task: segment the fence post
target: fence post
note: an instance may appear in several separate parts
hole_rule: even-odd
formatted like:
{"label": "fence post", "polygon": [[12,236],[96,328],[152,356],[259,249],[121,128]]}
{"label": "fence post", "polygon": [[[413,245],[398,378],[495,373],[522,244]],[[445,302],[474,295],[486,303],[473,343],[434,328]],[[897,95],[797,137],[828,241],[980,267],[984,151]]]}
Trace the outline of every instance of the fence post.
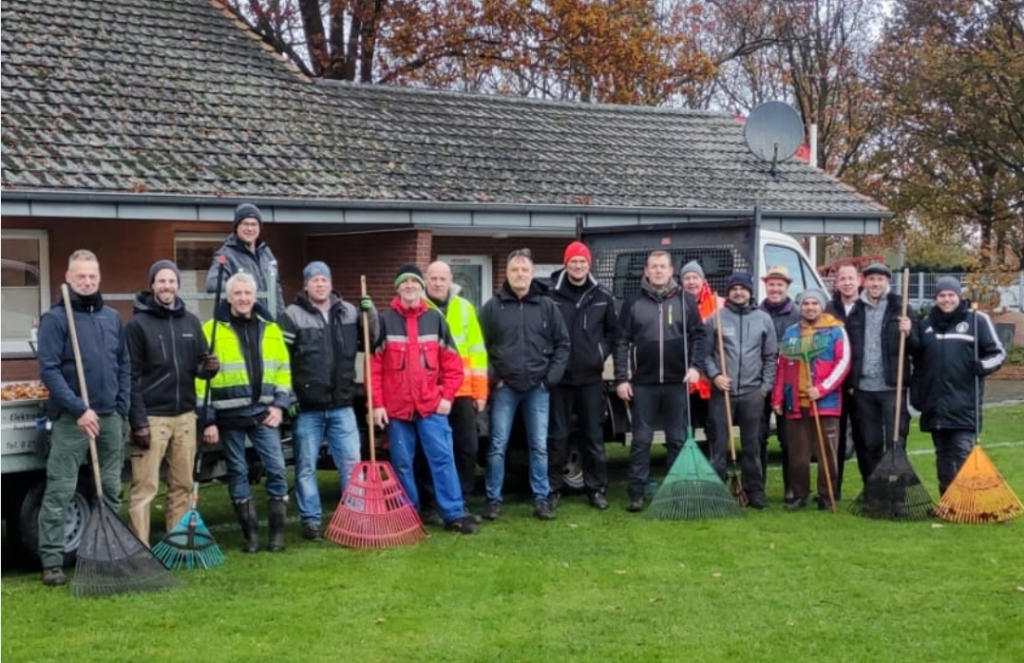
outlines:
{"label": "fence post", "polygon": [[918,272],[917,295],[917,299],[923,306],[924,300],[924,282],[925,272]]}

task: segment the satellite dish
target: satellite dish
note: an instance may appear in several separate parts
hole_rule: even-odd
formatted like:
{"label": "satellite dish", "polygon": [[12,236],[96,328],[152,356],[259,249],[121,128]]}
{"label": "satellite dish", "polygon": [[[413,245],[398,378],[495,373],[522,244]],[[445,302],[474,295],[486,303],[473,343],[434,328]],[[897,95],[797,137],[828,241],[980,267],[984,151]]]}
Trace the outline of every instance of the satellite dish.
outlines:
{"label": "satellite dish", "polygon": [[764,103],[753,110],[746,121],[744,131],[745,140],[749,150],[759,158],[771,164],[771,169],[774,174],[777,163],[788,159],[794,155],[804,139],[804,129],[802,120],[797,110],[784,102],[773,101]]}

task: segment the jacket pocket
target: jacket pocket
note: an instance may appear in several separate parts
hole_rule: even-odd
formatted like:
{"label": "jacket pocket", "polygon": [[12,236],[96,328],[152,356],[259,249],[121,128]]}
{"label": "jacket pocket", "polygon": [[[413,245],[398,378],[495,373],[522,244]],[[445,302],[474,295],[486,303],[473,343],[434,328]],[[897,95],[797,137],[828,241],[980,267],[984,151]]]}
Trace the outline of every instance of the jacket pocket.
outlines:
{"label": "jacket pocket", "polygon": [[385,364],[388,369],[400,371],[406,369],[406,355],[407,353],[404,347],[400,349],[395,349],[385,352],[386,359]]}

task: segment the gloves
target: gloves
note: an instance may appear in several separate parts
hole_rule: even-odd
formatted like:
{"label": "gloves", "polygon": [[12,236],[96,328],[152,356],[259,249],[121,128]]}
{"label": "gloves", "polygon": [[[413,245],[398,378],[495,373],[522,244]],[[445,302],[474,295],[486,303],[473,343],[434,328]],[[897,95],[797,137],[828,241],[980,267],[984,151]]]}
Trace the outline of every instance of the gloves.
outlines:
{"label": "gloves", "polygon": [[359,306],[362,311],[371,311],[375,309],[372,299],[368,296],[364,297],[361,297],[359,301]]}
{"label": "gloves", "polygon": [[150,449],[151,439],[151,435],[149,427],[131,431],[131,439],[133,444],[141,449],[146,450]]}
{"label": "gloves", "polygon": [[204,370],[211,374],[216,374],[219,370],[219,360],[217,356],[213,354],[208,354],[202,358],[202,365]]}
{"label": "gloves", "polygon": [[300,408],[298,403],[293,403],[288,406],[287,413],[288,416],[291,420],[295,420],[298,416],[300,412]]}

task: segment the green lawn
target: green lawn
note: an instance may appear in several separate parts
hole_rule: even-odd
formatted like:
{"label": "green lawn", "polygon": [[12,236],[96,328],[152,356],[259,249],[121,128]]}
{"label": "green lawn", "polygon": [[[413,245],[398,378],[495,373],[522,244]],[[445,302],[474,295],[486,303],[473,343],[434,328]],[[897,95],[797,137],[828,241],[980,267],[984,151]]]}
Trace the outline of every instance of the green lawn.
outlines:
{"label": "green lawn", "polygon": [[[223,486],[204,488],[201,510],[228,556],[228,564],[211,572],[180,572],[185,586],[168,593],[76,601],[66,589],[44,589],[35,573],[6,572],[2,583],[3,655],[7,661],[190,661],[595,661],[891,661],[1024,662],[1024,523],[985,526],[880,522],[810,510],[789,514],[780,508],[778,467],[770,478],[770,511],[749,513],[744,519],[697,522],[657,522],[625,512],[623,448],[609,447],[612,457],[611,510],[590,510],[582,497],[565,499],[555,522],[532,520],[528,502],[509,503],[501,520],[471,538],[434,530],[430,539],[414,547],[373,552],[302,542],[294,510],[289,525],[289,549],[281,554],[242,555]],[[984,443],[1009,484],[1024,496],[1024,405],[987,409]],[[915,468],[935,495],[935,474],[929,439],[916,433],[910,441]],[[846,497],[853,498],[860,488],[855,463],[847,464]],[[330,472],[321,476],[328,505],[338,501]]]}

